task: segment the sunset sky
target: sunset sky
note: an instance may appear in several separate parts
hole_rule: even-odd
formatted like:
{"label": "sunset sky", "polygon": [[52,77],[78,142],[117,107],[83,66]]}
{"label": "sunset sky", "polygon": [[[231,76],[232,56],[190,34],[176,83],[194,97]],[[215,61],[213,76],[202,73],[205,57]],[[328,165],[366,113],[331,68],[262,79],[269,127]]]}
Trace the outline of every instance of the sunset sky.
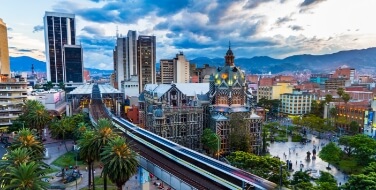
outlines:
{"label": "sunset sky", "polygon": [[73,0],[64,1],[60,0],[35,0],[31,1],[19,0],[1,0],[0,16],[7,25],[10,51],[11,56],[18,56],[27,55],[45,62],[45,49],[43,25],[43,17],[46,11],[74,13],[76,17],[77,43],[82,43],[84,50],[84,61],[85,67],[105,69],[113,69],[112,58],[112,53],[115,43],[117,27],[119,35],[126,35],[129,30],[135,30],[144,35],[155,35],[157,40],[157,60],[165,58],[173,58],[178,51],[183,51],[189,60],[198,57],[223,57],[230,41],[233,50],[236,57],[268,56],[276,58],[283,58],[290,55],[301,54],[323,54],[332,53],[343,50],[368,48],[376,46],[376,25],[374,20],[376,16],[376,0],[193,0],[131,0],[115,1],[107,0],[103,1]]}

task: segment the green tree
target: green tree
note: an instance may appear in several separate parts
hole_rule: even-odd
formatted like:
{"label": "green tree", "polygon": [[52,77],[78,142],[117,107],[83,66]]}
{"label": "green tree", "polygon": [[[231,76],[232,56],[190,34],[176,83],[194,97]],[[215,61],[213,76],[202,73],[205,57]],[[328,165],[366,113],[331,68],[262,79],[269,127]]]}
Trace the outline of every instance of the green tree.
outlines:
{"label": "green tree", "polygon": [[282,183],[285,187],[289,185],[288,175],[289,176],[288,172],[287,172],[285,163],[281,161],[277,158],[274,158],[266,156],[259,156],[249,153],[241,151],[234,151],[230,155],[226,157],[229,162],[236,167],[241,168],[261,177],[273,182],[279,184],[280,176],[280,167],[282,167]]}
{"label": "green tree", "polygon": [[64,82],[59,82],[58,87],[59,85],[59,88],[65,91],[65,86]]}
{"label": "green tree", "polygon": [[10,184],[10,167],[18,167],[23,163],[28,163],[32,161],[42,164],[40,170],[44,169],[48,167],[47,165],[40,161],[42,159],[30,156],[33,155],[32,151],[26,148],[18,148],[8,152],[8,154],[4,156],[5,158],[6,159],[0,160],[0,187],[6,184]]}
{"label": "green tree", "polygon": [[325,103],[324,101],[313,100],[311,104],[311,112],[310,114],[320,117],[322,117],[324,113],[324,109]]}
{"label": "green tree", "polygon": [[219,142],[219,136],[212,131],[211,129],[207,128],[205,129],[204,129],[202,137],[201,136],[202,143],[206,149],[207,148],[210,151],[213,156],[214,156],[214,153],[219,151],[218,147],[219,147],[218,140]]}
{"label": "green tree", "polygon": [[334,176],[327,172],[321,171],[320,172],[320,176],[318,180],[316,182],[318,186],[315,187],[315,189],[320,190],[338,190],[336,178],[335,180]]}
{"label": "green tree", "polygon": [[38,132],[39,137],[42,138],[43,134],[42,133],[44,128],[46,124],[50,122],[51,118],[51,117],[45,108],[43,104],[42,104],[36,100],[27,100],[25,103],[24,110],[23,114],[20,116],[20,120],[25,122],[25,127],[30,127],[28,128],[36,129]]}
{"label": "green tree", "polygon": [[337,94],[339,97],[339,102],[345,92],[343,88],[342,89],[341,87],[337,89]]}
{"label": "green tree", "polygon": [[319,157],[325,161],[329,162],[328,163],[328,167],[329,169],[330,163],[333,163],[339,161],[341,153],[341,150],[335,143],[331,142],[322,148],[322,149],[319,153]]}
{"label": "green tree", "polygon": [[316,181],[319,182],[324,182],[335,183],[336,185],[337,181],[332,174],[329,173],[324,171],[320,171],[320,176],[318,180]]}
{"label": "green tree", "polygon": [[65,140],[67,135],[71,137],[75,128],[75,123],[73,119],[73,117],[63,117],[59,120],[60,119],[55,119],[49,127],[51,134],[54,138],[61,138],[64,145],[66,149],[67,152],[68,150]]}
{"label": "green tree", "polygon": [[264,156],[267,152],[267,147],[270,145],[267,141],[268,133],[268,129],[264,127],[262,129],[262,154],[264,154]]}
{"label": "green tree", "polygon": [[345,147],[345,152],[346,152],[348,156],[353,155],[354,155],[357,160],[358,163],[364,166],[369,164],[370,162],[374,161],[374,155],[376,155],[376,141],[373,139],[368,137],[368,136],[361,134],[357,134],[359,135],[349,136],[342,136],[339,140],[339,144],[344,145]]}
{"label": "green tree", "polygon": [[249,132],[247,129],[247,120],[244,118],[239,114],[232,114],[230,118],[230,129],[231,129],[229,137],[230,141],[230,146],[232,150],[237,151],[251,152],[252,148],[250,144],[251,140],[251,137]]}
{"label": "green tree", "polygon": [[78,141],[78,145],[80,148],[79,150],[80,158],[84,159],[87,162],[88,166],[88,185],[90,189],[92,185],[92,173],[93,169],[92,167],[95,160],[94,153],[94,149],[96,149],[96,147],[94,147],[91,145],[91,141],[94,137],[94,132],[91,130],[86,130]]}
{"label": "green tree", "polygon": [[309,182],[310,182],[310,177],[307,171],[298,171],[294,173],[293,176],[293,180],[291,182],[292,185],[296,185],[300,183]]}
{"label": "green tree", "polygon": [[350,102],[348,101],[352,98],[351,97],[348,93],[344,93],[342,96],[342,98],[346,105],[348,103],[346,102]]}
{"label": "green tree", "polygon": [[3,188],[6,190],[11,190],[15,189],[19,190],[48,189],[50,185],[46,182],[42,180],[44,178],[44,171],[40,170],[40,166],[38,163],[34,162],[25,162],[27,163],[22,163],[18,166],[10,166],[9,169],[9,176],[7,176],[11,182]]}
{"label": "green tree", "polygon": [[83,135],[85,131],[91,128],[91,125],[85,122],[79,122],[77,126],[73,133],[75,140],[78,139],[80,139],[82,135]]}
{"label": "green tree", "polygon": [[375,172],[376,174],[376,162],[371,162],[368,166],[364,168],[362,173],[366,175],[372,173],[370,172]]}
{"label": "green tree", "polygon": [[333,96],[330,94],[326,94],[325,97],[325,103],[329,103],[328,104],[333,101]]}
{"label": "green tree", "polygon": [[136,153],[133,151],[131,149],[124,139],[118,136],[111,140],[105,145],[101,154],[101,160],[104,165],[104,173],[108,173],[108,178],[117,185],[118,190],[121,190],[125,182],[129,180],[130,177],[134,175],[137,171],[138,162],[136,158]]}
{"label": "green tree", "polygon": [[[97,129],[94,133],[94,135],[92,139],[90,139],[90,144],[92,148],[93,146],[92,155],[94,159],[95,160],[100,161],[101,159],[101,153],[103,150],[104,146],[106,146],[108,142],[114,139],[114,138],[119,135],[113,131],[113,126],[111,120],[105,119],[99,119],[97,123]],[[104,189],[107,189],[107,177],[106,169],[103,174],[104,174]]]}
{"label": "green tree", "polygon": [[25,148],[29,150],[31,154],[32,157],[36,158],[41,160],[44,156],[44,152],[45,150],[44,146],[41,142],[41,141],[37,139],[35,133],[29,129],[25,128],[21,130],[20,130],[16,136],[15,135],[14,141],[10,147],[9,145],[8,150],[11,151],[12,151],[19,148]]}
{"label": "green tree", "polygon": [[347,190],[371,190],[376,189],[376,173],[374,172],[372,172],[366,175],[364,174],[355,175],[351,175],[348,181],[342,188],[342,189]]}
{"label": "green tree", "polygon": [[359,133],[359,125],[356,121],[352,121],[351,120],[349,129],[352,134],[356,134]]}
{"label": "green tree", "polygon": [[51,81],[46,82],[48,83],[43,84],[44,91],[45,90],[49,90],[53,88],[54,86],[53,82]]}
{"label": "green tree", "polygon": [[297,190],[314,190],[313,184],[310,182],[301,182],[303,183],[299,183],[295,185],[294,184],[294,188],[292,189]]}

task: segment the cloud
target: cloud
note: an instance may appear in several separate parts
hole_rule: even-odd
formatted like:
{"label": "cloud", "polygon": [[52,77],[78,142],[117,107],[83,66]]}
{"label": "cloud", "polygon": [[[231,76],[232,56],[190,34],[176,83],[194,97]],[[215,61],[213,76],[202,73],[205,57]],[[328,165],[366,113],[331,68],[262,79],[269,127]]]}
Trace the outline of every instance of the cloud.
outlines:
{"label": "cloud", "polygon": [[87,32],[89,34],[97,35],[99,36],[103,36],[105,33],[105,29],[99,26],[86,26],[81,30]]}
{"label": "cloud", "polygon": [[274,23],[278,26],[279,26],[283,24],[294,20],[293,18],[292,20],[292,16],[296,13],[290,13],[292,14],[282,17],[278,17],[277,21]]}
{"label": "cloud", "polygon": [[288,27],[295,31],[297,31],[304,30],[302,26],[295,25],[291,25]]}
{"label": "cloud", "polygon": [[180,1],[173,0],[169,0],[157,1],[153,0],[135,1],[131,1],[111,1],[105,4],[101,7],[91,8],[77,8],[74,12],[86,20],[96,22],[104,23],[108,22],[123,23],[137,23],[141,19],[147,16],[155,14],[161,17],[175,14],[189,5],[189,0],[178,0]]}
{"label": "cloud", "polygon": [[327,0],[304,0],[300,5],[301,9],[300,11],[301,13],[313,8],[320,3],[325,1]]}
{"label": "cloud", "polygon": [[34,26],[33,29],[33,33],[43,31],[44,30],[44,26],[40,25],[36,25],[38,26]]}
{"label": "cloud", "polygon": [[244,8],[248,9],[252,9],[258,7],[260,4],[265,3],[272,1],[274,0],[247,0],[246,5],[245,3]]}

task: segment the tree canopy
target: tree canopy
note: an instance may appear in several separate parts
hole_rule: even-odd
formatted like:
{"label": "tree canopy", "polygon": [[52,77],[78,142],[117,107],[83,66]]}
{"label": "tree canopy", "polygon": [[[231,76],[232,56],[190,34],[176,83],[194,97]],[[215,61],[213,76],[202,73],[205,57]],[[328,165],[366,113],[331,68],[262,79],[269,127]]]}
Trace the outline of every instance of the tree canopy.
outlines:
{"label": "tree canopy", "polygon": [[232,150],[237,151],[251,152],[252,151],[251,142],[251,137],[249,131],[248,132],[247,121],[239,114],[232,114],[230,118],[230,128],[231,128],[229,137],[230,141],[230,146]]}
{"label": "tree canopy", "polygon": [[258,176],[262,177],[275,183],[279,184],[280,174],[280,168],[282,165],[282,184],[286,186],[289,184],[288,177],[288,173],[286,169],[286,164],[277,158],[273,158],[268,156],[259,156],[249,153],[241,151],[232,152],[228,157],[226,157],[231,164],[237,167],[247,170],[252,173]]}
{"label": "tree canopy", "polygon": [[322,149],[319,153],[319,157],[325,161],[327,161],[329,163],[333,163],[339,161],[341,153],[341,150],[335,143],[331,142],[322,148]]}
{"label": "tree canopy", "polygon": [[204,129],[202,137],[201,136],[202,144],[203,144],[205,148],[209,149],[209,151],[213,154],[218,151],[219,151],[218,147],[219,147],[218,141],[220,140],[218,135],[214,133],[211,129],[207,128],[205,129]]}

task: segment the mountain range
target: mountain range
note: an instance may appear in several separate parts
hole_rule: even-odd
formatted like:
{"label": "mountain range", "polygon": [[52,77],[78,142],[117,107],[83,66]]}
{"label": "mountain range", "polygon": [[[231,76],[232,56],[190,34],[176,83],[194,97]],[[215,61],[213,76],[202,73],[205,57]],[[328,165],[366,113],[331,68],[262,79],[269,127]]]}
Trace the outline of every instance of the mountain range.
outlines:
{"label": "mountain range", "polygon": [[[10,57],[10,68],[12,72],[31,72],[32,65],[34,65],[34,71],[37,72],[46,72],[46,62],[42,61],[40,61],[31,57],[25,56],[21,56],[19,57]],[[103,70],[92,68],[85,68],[85,69],[89,70],[91,75],[99,74],[103,74],[107,75],[112,73],[114,71],[112,70]]]}
{"label": "mountain range", "polygon": [[[336,53],[321,55],[311,55],[307,54],[290,56],[283,59],[276,59],[266,56],[257,56],[250,58],[235,58],[235,65],[238,66],[247,73],[266,73],[270,72],[274,74],[277,73],[284,73],[309,70],[313,73],[328,73],[335,70],[337,68],[344,65],[355,68],[359,72],[365,74],[371,74],[376,73],[376,47],[366,49],[342,51]],[[189,61],[192,63],[196,63],[199,67],[207,63],[213,66],[224,66],[224,58],[214,58],[200,57]],[[236,52],[234,52],[234,53],[236,57]]]}
{"label": "mountain range", "polygon": [[[354,68],[359,72],[365,74],[376,74],[376,47],[375,47],[365,49],[341,51],[336,53],[320,55],[313,55],[307,54],[290,56],[283,59],[277,59],[266,56],[257,56],[250,58],[235,58],[235,65],[238,66],[247,73],[266,73],[270,72],[274,74],[277,73],[288,73],[306,70],[309,70],[313,73],[327,73],[332,71],[341,66],[346,65]],[[11,71],[31,71],[31,65],[34,64],[34,70],[37,72],[46,72],[46,67],[45,62],[37,60],[33,58],[25,56],[19,57],[10,57]],[[198,67],[202,67],[205,63],[216,67],[224,65],[224,58],[217,58],[200,57],[190,60],[190,63],[195,63]],[[90,71],[91,74],[100,73],[107,74],[112,73],[112,70],[102,70],[91,68],[84,68]]]}

